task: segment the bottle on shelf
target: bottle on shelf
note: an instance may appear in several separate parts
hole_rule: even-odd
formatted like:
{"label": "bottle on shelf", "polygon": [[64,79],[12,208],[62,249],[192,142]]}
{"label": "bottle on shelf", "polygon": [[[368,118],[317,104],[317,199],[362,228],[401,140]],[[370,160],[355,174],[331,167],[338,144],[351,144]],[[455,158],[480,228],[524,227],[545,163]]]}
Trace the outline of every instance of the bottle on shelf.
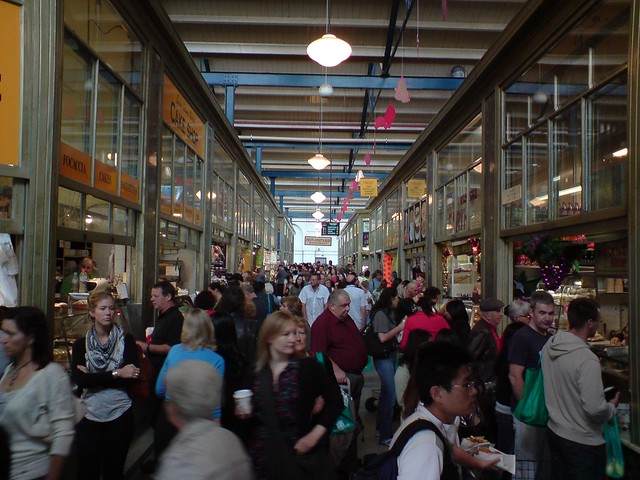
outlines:
{"label": "bottle on shelf", "polygon": [[79,290],[78,288],[79,293],[87,293],[87,286],[88,276],[85,270],[83,269],[82,269],[79,275],[79,286],[78,284]]}
{"label": "bottle on shelf", "polygon": [[72,285],[71,291],[77,293],[79,290],[79,277],[78,272],[74,272],[73,275],[71,283]]}

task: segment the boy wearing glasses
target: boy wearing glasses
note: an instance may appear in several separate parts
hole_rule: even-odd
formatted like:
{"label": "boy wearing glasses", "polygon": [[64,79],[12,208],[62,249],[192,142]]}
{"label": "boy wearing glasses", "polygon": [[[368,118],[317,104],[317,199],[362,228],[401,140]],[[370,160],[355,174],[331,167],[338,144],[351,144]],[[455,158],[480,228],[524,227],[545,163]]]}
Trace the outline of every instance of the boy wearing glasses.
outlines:
{"label": "boy wearing glasses", "polygon": [[[442,342],[434,342],[421,347],[412,374],[420,401],[414,413],[404,420],[392,440],[391,449],[402,431],[415,421],[426,420],[434,426],[438,433],[429,429],[419,431],[412,436],[398,457],[398,480],[417,480],[460,479],[459,467],[452,461],[452,452],[459,444],[457,432],[460,416],[471,414],[475,409],[475,405],[477,390],[471,374],[471,357],[464,348]],[[489,464],[477,466],[486,468]]]}

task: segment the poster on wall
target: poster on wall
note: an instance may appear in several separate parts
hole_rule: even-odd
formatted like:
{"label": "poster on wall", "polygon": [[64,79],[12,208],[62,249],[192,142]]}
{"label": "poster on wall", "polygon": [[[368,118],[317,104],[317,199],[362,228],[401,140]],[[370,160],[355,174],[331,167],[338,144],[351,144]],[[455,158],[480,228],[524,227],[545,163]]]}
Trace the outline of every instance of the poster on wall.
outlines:
{"label": "poster on wall", "polygon": [[2,32],[2,47],[0,51],[0,116],[3,120],[3,124],[0,130],[0,144],[2,148],[0,155],[0,165],[20,165],[20,157],[21,95],[21,87],[22,57],[21,6],[0,1],[0,32]]}

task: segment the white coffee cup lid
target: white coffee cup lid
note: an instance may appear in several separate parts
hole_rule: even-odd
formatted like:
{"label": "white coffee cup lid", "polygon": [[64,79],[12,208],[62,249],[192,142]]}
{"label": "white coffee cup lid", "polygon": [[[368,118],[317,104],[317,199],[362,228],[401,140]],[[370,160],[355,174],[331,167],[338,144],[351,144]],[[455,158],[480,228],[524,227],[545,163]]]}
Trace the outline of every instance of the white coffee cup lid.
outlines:
{"label": "white coffee cup lid", "polygon": [[251,390],[247,389],[242,389],[234,392],[233,397],[236,398],[240,398],[249,397],[253,395],[253,393]]}

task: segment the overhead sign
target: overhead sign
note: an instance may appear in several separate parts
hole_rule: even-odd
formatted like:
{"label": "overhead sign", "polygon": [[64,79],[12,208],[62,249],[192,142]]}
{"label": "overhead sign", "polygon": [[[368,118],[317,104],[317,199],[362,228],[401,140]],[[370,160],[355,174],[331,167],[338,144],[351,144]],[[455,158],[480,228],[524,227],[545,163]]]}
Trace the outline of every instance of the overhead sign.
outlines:
{"label": "overhead sign", "polygon": [[204,158],[205,152],[204,146],[205,142],[205,127],[203,122],[192,107],[185,98],[178,90],[169,77],[165,73],[163,88],[163,120],[171,129],[180,138],[195,151],[200,158]]}
{"label": "overhead sign", "polygon": [[323,222],[322,225],[321,235],[334,236],[339,236],[340,234],[340,223],[338,222]]}
{"label": "overhead sign", "polygon": [[0,155],[0,164],[7,165],[19,165],[21,113],[20,101],[21,97],[21,73],[22,69],[21,60],[22,56],[21,33],[21,6],[0,1],[0,32],[2,32],[2,47],[0,51],[0,117],[3,121],[0,131],[0,144],[2,148]]}
{"label": "overhead sign", "polygon": [[331,246],[332,244],[332,238],[330,237],[304,236],[304,243],[305,245],[314,246]]}
{"label": "overhead sign", "polygon": [[91,157],[87,154],[63,142],[60,142],[60,168],[59,172],[61,176],[77,181],[86,185],[90,185],[91,179]]}
{"label": "overhead sign", "polygon": [[410,179],[407,184],[407,196],[410,198],[421,198],[426,192],[426,181],[423,179]]}
{"label": "overhead sign", "polygon": [[373,178],[361,178],[360,181],[360,192],[361,196],[376,197],[378,193],[377,179]]}

